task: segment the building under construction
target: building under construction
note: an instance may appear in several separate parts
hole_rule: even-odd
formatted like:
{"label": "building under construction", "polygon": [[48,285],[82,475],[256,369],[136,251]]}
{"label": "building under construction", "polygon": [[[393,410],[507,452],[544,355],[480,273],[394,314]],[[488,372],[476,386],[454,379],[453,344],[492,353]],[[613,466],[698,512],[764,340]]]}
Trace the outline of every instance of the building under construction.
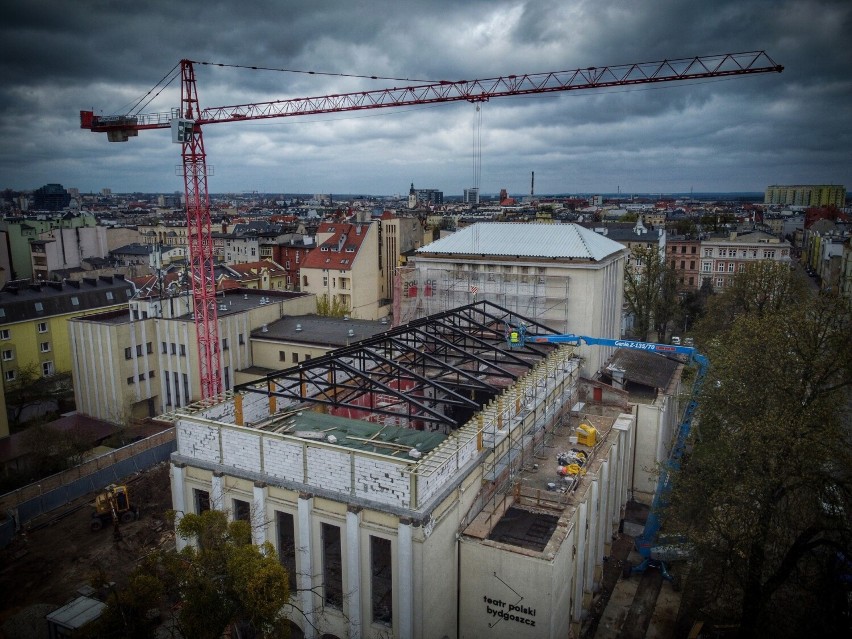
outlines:
{"label": "building under construction", "polygon": [[[613,338],[621,336],[623,296],[623,274],[627,251],[622,244],[575,224],[476,223],[418,249],[409,264],[397,270],[394,295],[394,325],[403,325],[415,319],[438,313],[479,300],[487,300],[562,333],[574,333]],[[585,372],[595,371],[610,353],[609,349],[586,350],[582,352],[587,361]]]}
{"label": "building under construction", "polygon": [[624,391],[580,378],[581,362],[573,347],[526,343],[520,348],[508,347],[506,328],[523,322],[533,334],[553,334],[553,330],[531,318],[484,300],[415,320],[233,390],[233,395],[176,411],[177,452],[172,456],[172,493],[176,512],[198,512],[211,506],[252,522],[256,542],[272,541],[290,573],[294,607],[290,610],[293,637],[564,637],[576,631],[600,582],[602,566],[631,487],[635,425]]}

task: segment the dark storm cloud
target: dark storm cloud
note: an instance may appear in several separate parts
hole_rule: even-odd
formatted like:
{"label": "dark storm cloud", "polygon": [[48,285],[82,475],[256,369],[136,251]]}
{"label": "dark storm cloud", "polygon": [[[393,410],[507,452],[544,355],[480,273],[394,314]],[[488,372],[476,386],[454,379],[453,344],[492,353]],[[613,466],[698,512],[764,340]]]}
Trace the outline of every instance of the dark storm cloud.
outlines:
{"label": "dark storm cloud", "polygon": [[[827,0],[661,0],[581,1],[551,0],[409,1],[271,0],[242,2],[154,2],[36,0],[6,8],[0,32],[0,188],[30,189],[52,181],[86,190],[173,191],[182,187],[173,170],[180,154],[165,132],[146,132],[120,145],[78,128],[80,108],[120,114],[141,100],[145,112],[169,110],[178,103],[179,85],[151,90],[182,58],[219,63],[394,78],[381,80],[197,66],[199,94],[203,107],[399,86],[405,77],[415,82],[466,79],[762,49],[785,67],[785,73],[717,81],[490,101],[482,106],[482,190],[528,191],[530,171],[536,171],[537,192],[732,190],[761,190],[772,182],[849,182],[852,153],[852,56],[845,37],[852,29],[852,2]],[[210,164],[216,166],[211,191],[404,192],[410,182],[456,194],[472,182],[473,107],[467,103],[210,126],[204,132]]]}

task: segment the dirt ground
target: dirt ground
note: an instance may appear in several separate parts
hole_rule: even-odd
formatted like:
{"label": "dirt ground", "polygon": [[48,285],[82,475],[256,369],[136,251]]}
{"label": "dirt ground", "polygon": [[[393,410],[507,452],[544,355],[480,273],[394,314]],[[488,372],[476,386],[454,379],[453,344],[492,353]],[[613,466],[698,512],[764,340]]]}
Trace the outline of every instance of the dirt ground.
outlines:
{"label": "dirt ground", "polygon": [[29,523],[29,531],[18,535],[8,547],[0,551],[0,590],[3,594],[0,613],[0,638],[11,639],[20,635],[14,631],[16,615],[25,617],[27,609],[38,610],[43,617],[45,606],[59,607],[78,596],[78,589],[88,585],[100,568],[109,580],[121,586],[136,564],[137,559],[158,548],[174,544],[174,531],[164,520],[164,514],[171,506],[168,462],[163,462],[148,470],[125,478],[132,504],[139,507],[140,515],[137,520],[121,526],[122,540],[114,541],[111,525],[96,532],[89,530],[94,493]]}

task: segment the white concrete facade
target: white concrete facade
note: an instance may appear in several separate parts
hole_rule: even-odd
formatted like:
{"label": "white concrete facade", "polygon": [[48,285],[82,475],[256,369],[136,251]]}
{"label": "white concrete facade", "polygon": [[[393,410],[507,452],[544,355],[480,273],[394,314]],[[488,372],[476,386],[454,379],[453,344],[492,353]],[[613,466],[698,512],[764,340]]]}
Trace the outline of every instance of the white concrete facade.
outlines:
{"label": "white concrete facade", "polygon": [[[288,411],[259,394],[244,394],[239,402],[229,401],[183,414],[176,421],[177,451],[172,457],[175,501],[190,509],[197,506],[196,490],[207,494],[211,506],[236,514],[238,503],[250,503],[255,542],[271,541],[282,555],[289,553],[295,568],[297,589],[290,618],[309,638],[327,634],[350,638],[516,637],[563,636],[580,619],[600,576],[601,563],[626,501],[632,469],[633,418],[629,414],[606,428],[580,489],[565,497],[558,510],[559,524],[544,553],[528,552],[458,533],[476,524],[498,487],[523,470],[534,449],[566,422],[577,397],[579,363],[569,348],[559,348],[422,458],[391,456],[317,438],[276,432],[277,411]],[[483,597],[501,597],[494,572],[521,586],[535,604],[534,628],[509,620],[491,627]],[[527,495],[520,493],[515,505],[527,508]]]}

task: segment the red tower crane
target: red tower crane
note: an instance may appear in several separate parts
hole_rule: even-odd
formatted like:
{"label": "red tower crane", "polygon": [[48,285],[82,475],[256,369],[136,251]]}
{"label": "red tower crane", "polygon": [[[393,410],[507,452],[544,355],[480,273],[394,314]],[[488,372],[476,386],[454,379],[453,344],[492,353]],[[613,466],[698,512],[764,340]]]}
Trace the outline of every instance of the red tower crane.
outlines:
{"label": "red tower crane", "polygon": [[174,142],[181,143],[194,309],[200,364],[201,393],[204,399],[221,393],[218,327],[206,158],[201,127],[209,124],[459,101],[479,102],[499,97],[635,85],[778,72],[784,70],[763,51],[752,51],[658,61],[471,80],[447,81],[341,94],[222,106],[202,109],[199,104],[194,65],[208,63],[185,60],[180,61],[181,85],[181,106],[170,113],[100,116],[91,111],[80,111],[81,127],[95,132],[106,132],[110,142],[126,141],[142,130],[171,128]]}

